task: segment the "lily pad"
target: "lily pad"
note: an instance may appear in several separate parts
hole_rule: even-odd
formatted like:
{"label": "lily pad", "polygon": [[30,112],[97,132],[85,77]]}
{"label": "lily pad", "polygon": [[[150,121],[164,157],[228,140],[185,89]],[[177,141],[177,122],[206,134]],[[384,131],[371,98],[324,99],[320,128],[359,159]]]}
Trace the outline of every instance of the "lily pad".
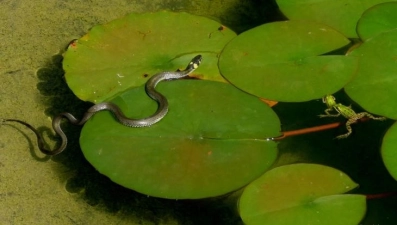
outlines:
{"label": "lily pad", "polygon": [[365,11],[358,22],[357,27],[357,32],[362,40],[366,40],[383,32],[391,31],[397,29],[397,16],[396,18],[397,10],[397,2],[386,2],[388,3],[379,4]]}
{"label": "lily pad", "polygon": [[390,118],[397,119],[397,93],[396,89],[397,83],[397,69],[396,65],[397,45],[397,31],[391,31],[382,33],[368,40],[350,52],[348,56],[360,59],[359,60],[359,66],[355,77],[345,88],[346,93],[363,108],[367,111]]}
{"label": "lily pad", "polygon": [[326,94],[333,93],[342,88],[351,78],[356,69],[357,62],[355,58],[338,55],[329,55],[319,56],[347,45],[351,42],[338,32],[325,25],[304,21],[288,21],[264,24],[241,34],[227,44],[219,59],[219,67],[222,74],[227,80],[246,92],[263,98],[277,101],[294,102],[306,101],[320,98]]}
{"label": "lily pad", "polygon": [[[116,183],[126,187],[151,196],[174,199],[195,199],[221,195],[242,187],[258,177],[271,166],[277,156],[276,143],[264,139],[280,135],[280,123],[278,118],[271,108],[257,98],[240,91],[231,85],[219,82],[190,80],[178,80],[170,82],[160,83],[157,89],[166,96],[169,102],[170,111],[160,122],[150,127],[140,128],[130,128],[119,124],[109,112],[99,112],[89,121],[85,125],[81,133],[80,144],[83,152],[88,161],[101,173],[107,176]],[[130,89],[112,100],[115,104],[119,105],[126,115],[133,118],[142,118],[153,114],[158,105],[148,97],[142,87]]]}
{"label": "lily pad", "polygon": [[250,225],[258,224],[287,225],[305,224],[318,225],[355,225],[359,223],[365,215],[366,207],[366,197],[362,195],[342,194],[359,186],[351,180],[347,175],[340,171],[330,167],[313,164],[295,164],[280,167],[270,170],[246,187],[240,199],[239,206],[240,214],[245,224]]}
{"label": "lily pad", "polygon": [[114,20],[106,24],[93,27],[87,34],[69,45],[64,57],[63,66],[67,83],[76,96],[83,100],[97,103],[116,95],[126,89],[144,84],[150,76],[163,71],[174,71],[179,68],[183,69],[195,55],[202,54],[206,62],[196,71],[195,75],[203,79],[223,81],[216,66],[218,59],[218,55],[226,43],[230,41],[236,34],[229,29],[219,29],[223,25],[210,19],[185,13],[162,12],[137,14],[131,14],[123,18]]}
{"label": "lily pad", "polygon": [[305,20],[322,23],[334,28],[350,38],[354,38],[358,37],[356,33],[356,25],[363,12],[369,8],[377,4],[390,1],[391,0],[368,0],[364,1],[360,0],[338,1],[332,0],[276,0],[277,3],[282,13],[291,20]]}
{"label": "lily pad", "polygon": [[383,139],[381,151],[382,158],[385,165],[387,169],[391,175],[396,181],[397,179],[397,123],[394,123],[392,127],[389,128]]}

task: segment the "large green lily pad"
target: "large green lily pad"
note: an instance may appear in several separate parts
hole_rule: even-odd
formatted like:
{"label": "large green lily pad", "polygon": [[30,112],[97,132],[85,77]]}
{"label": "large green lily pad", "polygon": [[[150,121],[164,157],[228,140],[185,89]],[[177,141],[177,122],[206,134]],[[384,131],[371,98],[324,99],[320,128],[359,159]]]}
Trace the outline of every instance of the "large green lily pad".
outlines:
{"label": "large green lily pad", "polygon": [[362,40],[366,40],[379,34],[380,33],[395,30],[397,29],[397,16],[396,18],[397,10],[397,2],[386,2],[388,3],[379,4],[365,11],[358,22],[357,27],[357,32]]}
{"label": "large green lily pad", "polygon": [[[150,127],[142,128],[130,128],[119,124],[109,112],[99,112],[89,121],[85,125],[81,134],[80,144],[83,152],[88,161],[101,173],[107,176],[115,182],[126,187],[151,196],[175,199],[193,199],[221,195],[242,187],[258,177],[273,163],[277,154],[276,143],[264,139],[280,135],[280,122],[273,110],[257,98],[240,91],[231,85],[219,82],[190,80],[178,80],[170,82],[160,83],[157,89],[166,96],[169,102],[170,111],[164,119]],[[151,115],[157,108],[156,103],[147,97],[142,86],[125,92],[111,101],[119,105],[127,116],[134,118],[141,118]]]}
{"label": "large green lily pad", "polygon": [[226,46],[219,59],[219,67],[222,74],[227,80],[248,93],[270,100],[292,102],[306,101],[319,98],[327,94],[333,93],[342,88],[351,78],[356,69],[357,62],[355,58],[338,55],[321,55],[347,45],[350,41],[338,32],[325,25],[306,21],[286,21],[265,24],[250,30],[239,35]]}
{"label": "large green lily pad", "polygon": [[339,1],[331,0],[277,0],[278,5],[285,16],[292,20],[304,20],[318,22],[326,24],[342,33],[348,37],[353,38],[357,38],[356,29],[356,25],[363,12],[372,6],[381,3],[390,1],[388,0],[367,0],[365,1],[359,0]]}
{"label": "large green lily pad", "polygon": [[312,224],[310,225],[355,225],[359,223],[365,215],[366,207],[366,197],[362,195],[342,194],[359,186],[351,180],[347,175],[340,171],[326,166],[313,164],[295,164],[280,167],[270,170],[246,187],[240,199],[239,206],[240,214],[245,224],[250,225],[262,224],[283,225]]}
{"label": "large green lily pad", "polygon": [[229,29],[220,29],[221,24],[208,18],[183,13],[163,12],[136,14],[131,14],[123,18],[117,19],[103,25],[94,26],[85,36],[70,44],[64,56],[63,66],[67,83],[71,89],[80,99],[97,103],[116,95],[126,89],[144,84],[150,76],[163,71],[174,71],[178,69],[184,69],[190,60],[197,54],[202,54],[206,62],[196,71],[195,76],[205,79],[223,81],[216,66],[218,59],[218,55],[226,43],[230,41],[236,34]]}
{"label": "large green lily pad", "polygon": [[381,152],[383,161],[387,169],[393,178],[397,180],[397,123],[396,123],[388,130],[383,139]]}
{"label": "large green lily pad", "polygon": [[345,88],[346,93],[355,101],[367,111],[380,115],[395,119],[397,119],[397,76],[396,58],[397,52],[397,31],[391,31],[382,33],[368,40],[358,47],[349,53],[349,57],[359,58],[359,65],[357,73],[355,77]]}

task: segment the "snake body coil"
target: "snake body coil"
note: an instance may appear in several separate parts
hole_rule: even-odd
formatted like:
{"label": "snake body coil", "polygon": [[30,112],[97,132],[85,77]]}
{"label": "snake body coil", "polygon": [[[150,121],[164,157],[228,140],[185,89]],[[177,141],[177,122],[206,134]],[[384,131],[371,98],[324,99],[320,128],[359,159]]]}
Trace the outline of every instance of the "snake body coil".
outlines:
{"label": "snake body coil", "polygon": [[149,117],[141,119],[132,119],[125,116],[118,106],[110,102],[105,102],[94,105],[88,109],[81,120],[76,119],[71,113],[64,112],[55,117],[52,122],[52,126],[55,132],[61,137],[62,141],[60,147],[57,149],[52,151],[45,148],[43,139],[40,133],[31,125],[23,121],[16,119],[2,119],[5,121],[17,122],[24,125],[30,129],[36,134],[40,151],[48,155],[56,155],[64,151],[67,145],[67,137],[61,127],[61,122],[63,118],[68,119],[73,125],[82,125],[90,119],[97,112],[106,110],[111,111],[119,122],[125,126],[134,127],[143,127],[150,126],[160,121],[168,113],[168,101],[161,93],[157,92],[155,88],[159,82],[166,80],[179,79],[187,76],[195,70],[200,64],[202,59],[201,55],[197,55],[189,63],[185,70],[172,72],[162,72],[154,75],[145,83],[145,88],[147,95],[158,103],[158,108],[156,112]]}

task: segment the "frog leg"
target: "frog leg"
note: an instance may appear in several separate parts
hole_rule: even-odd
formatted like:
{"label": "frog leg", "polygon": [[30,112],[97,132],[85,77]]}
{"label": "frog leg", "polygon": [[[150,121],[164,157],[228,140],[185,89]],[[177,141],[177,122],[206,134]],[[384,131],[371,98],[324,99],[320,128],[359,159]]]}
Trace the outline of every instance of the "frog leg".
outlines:
{"label": "frog leg", "polygon": [[354,122],[348,122],[350,121],[349,119],[346,123],[346,128],[348,131],[346,134],[340,135],[335,138],[338,139],[342,139],[346,138],[352,133],[352,129],[350,125],[352,125],[350,124]]}
{"label": "frog leg", "polygon": [[333,108],[329,108],[324,111],[326,114],[325,116],[324,114],[318,115],[320,118],[327,117],[336,117],[340,116],[340,115],[339,111],[337,114],[332,114],[329,112],[333,110]]}
{"label": "frog leg", "polygon": [[374,120],[378,120],[382,121],[388,119],[385,117],[376,117],[371,114],[370,114],[366,112],[362,112],[366,115],[365,116]]}
{"label": "frog leg", "polygon": [[348,132],[345,134],[337,136],[336,139],[340,139],[347,138],[352,132],[351,124],[355,123],[358,120],[364,117],[368,116],[369,113],[365,112],[360,112],[362,113],[358,113],[352,117],[348,119],[348,120],[345,125]]}

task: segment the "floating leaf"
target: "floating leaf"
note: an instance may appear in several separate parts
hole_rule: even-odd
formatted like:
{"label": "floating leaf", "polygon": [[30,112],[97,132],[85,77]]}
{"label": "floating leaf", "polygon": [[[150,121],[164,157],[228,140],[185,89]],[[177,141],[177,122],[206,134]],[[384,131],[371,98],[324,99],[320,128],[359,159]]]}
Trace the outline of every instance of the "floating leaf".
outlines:
{"label": "floating leaf", "polygon": [[192,58],[199,53],[203,55],[206,63],[196,71],[195,76],[205,79],[223,81],[216,66],[218,60],[217,56],[227,42],[236,36],[230,29],[218,29],[222,25],[205,17],[195,16],[185,13],[157,12],[142,14],[131,14],[123,18],[114,20],[106,24],[93,27],[85,36],[70,44],[64,56],[63,66],[67,83],[74,93],[82,100],[96,102],[100,102],[129,88],[144,84],[150,76],[163,71],[175,71],[179,66],[182,70]]}
{"label": "floating leaf", "polygon": [[[126,187],[151,196],[176,199],[193,199],[221,195],[240,188],[260,176],[273,162],[277,154],[275,142],[265,140],[266,137],[279,136],[280,124],[277,116],[272,109],[257,98],[240,91],[231,85],[218,82],[190,80],[178,80],[170,82],[160,83],[157,89],[166,96],[169,102],[170,111],[164,119],[150,127],[142,128],[129,128],[118,123],[109,112],[101,112],[96,114],[83,128],[80,141],[81,147],[86,158],[99,172],[107,176],[115,182]],[[121,107],[122,111],[129,117],[140,118],[148,116],[154,113],[157,107],[156,103],[147,97],[142,86],[130,90],[118,96],[112,101]]]}
{"label": "floating leaf", "polygon": [[292,20],[305,20],[322,23],[334,28],[348,37],[353,38],[357,37],[356,30],[356,24],[363,12],[370,7],[383,2],[387,2],[390,0],[367,0],[365,1],[359,0],[339,1],[331,0],[276,0],[277,3],[280,9],[285,16]]}
{"label": "floating leaf", "polygon": [[397,31],[388,32],[382,33],[368,40],[361,45],[350,52],[349,56],[356,58],[359,58],[359,65],[357,73],[355,77],[345,88],[346,93],[364,109],[372,113],[385,116],[390,118],[397,119],[397,91],[396,93],[397,79],[396,75],[397,73],[396,61],[397,49]]}
{"label": "floating leaf", "polygon": [[381,151],[383,161],[387,169],[393,178],[397,180],[397,125],[396,123],[391,127],[389,129],[383,139]]}
{"label": "floating leaf", "polygon": [[396,18],[397,10],[397,2],[386,2],[388,3],[379,4],[365,11],[358,22],[357,27],[357,32],[362,40],[366,40],[379,34],[380,33],[389,31],[397,29],[397,16]]}
{"label": "floating leaf", "polygon": [[334,30],[324,25],[310,22],[291,21],[264,24],[241,34],[231,41],[224,49],[219,60],[219,68],[224,77],[239,88],[251,94],[271,100],[293,102],[305,101],[320,98],[326,94],[333,93],[342,88],[351,78],[356,68],[356,59],[343,56],[317,56],[342,47],[348,44],[349,40]]}
{"label": "floating leaf", "polygon": [[240,199],[239,206],[240,214],[245,224],[250,225],[258,224],[287,225],[305,224],[318,225],[356,225],[364,217],[366,209],[365,196],[348,194],[342,195],[341,194],[351,190],[358,186],[344,173],[335,169],[325,166],[313,164],[295,164],[280,167],[270,170],[246,187]]}

